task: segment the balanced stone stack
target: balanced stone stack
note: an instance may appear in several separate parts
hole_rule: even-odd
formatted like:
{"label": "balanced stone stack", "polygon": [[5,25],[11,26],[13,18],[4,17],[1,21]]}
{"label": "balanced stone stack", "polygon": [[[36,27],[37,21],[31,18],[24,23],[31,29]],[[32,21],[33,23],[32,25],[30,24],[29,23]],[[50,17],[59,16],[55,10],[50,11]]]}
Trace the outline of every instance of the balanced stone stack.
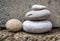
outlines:
{"label": "balanced stone stack", "polygon": [[40,5],[33,5],[32,7],[32,11],[27,12],[27,14],[25,16],[26,21],[23,22],[23,28],[26,32],[35,33],[41,33],[49,31],[52,29],[52,23],[51,22],[47,20],[50,16],[51,15],[50,11],[46,9],[46,6]]}

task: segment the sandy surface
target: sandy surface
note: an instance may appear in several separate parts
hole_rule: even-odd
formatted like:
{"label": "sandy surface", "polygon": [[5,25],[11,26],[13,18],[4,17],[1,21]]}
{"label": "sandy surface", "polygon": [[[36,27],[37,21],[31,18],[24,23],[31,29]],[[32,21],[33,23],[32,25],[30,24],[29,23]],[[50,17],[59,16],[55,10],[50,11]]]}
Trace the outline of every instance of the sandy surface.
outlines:
{"label": "sandy surface", "polygon": [[36,34],[28,33],[24,31],[14,32],[10,32],[7,30],[6,29],[0,30],[0,41],[60,41],[60,28],[54,28],[49,32],[40,34]]}

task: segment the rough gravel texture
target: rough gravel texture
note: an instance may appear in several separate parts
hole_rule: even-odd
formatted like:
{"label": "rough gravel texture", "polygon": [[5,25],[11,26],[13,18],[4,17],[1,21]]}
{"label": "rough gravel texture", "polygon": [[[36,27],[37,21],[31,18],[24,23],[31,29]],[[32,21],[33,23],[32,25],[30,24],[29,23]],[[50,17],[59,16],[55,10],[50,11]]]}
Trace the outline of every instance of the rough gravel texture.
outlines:
{"label": "rough gravel texture", "polygon": [[8,32],[10,31],[3,29],[4,30],[0,30],[0,41],[60,41],[60,28],[54,28],[49,32],[38,34],[28,33],[24,31],[14,32]]}

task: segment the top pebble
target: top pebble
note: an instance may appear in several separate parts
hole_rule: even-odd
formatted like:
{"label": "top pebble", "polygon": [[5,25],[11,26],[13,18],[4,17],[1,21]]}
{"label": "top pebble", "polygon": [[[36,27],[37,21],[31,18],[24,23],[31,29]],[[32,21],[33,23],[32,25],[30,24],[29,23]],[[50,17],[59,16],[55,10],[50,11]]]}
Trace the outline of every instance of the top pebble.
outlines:
{"label": "top pebble", "polygon": [[33,5],[32,8],[34,10],[39,10],[46,9],[46,6],[40,5]]}

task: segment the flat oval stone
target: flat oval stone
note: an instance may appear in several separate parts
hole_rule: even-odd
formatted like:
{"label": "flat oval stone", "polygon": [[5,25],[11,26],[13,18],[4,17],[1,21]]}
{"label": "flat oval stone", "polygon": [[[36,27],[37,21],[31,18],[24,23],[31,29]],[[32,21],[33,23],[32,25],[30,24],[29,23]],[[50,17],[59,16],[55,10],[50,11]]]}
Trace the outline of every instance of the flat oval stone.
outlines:
{"label": "flat oval stone", "polygon": [[49,10],[43,9],[45,10],[35,11],[31,11],[26,13],[25,18],[25,19],[30,20],[44,20],[49,18],[51,14]]}
{"label": "flat oval stone", "polygon": [[46,6],[40,5],[33,5],[32,8],[34,10],[39,10],[46,9]]}
{"label": "flat oval stone", "polygon": [[49,31],[52,29],[52,23],[49,21],[30,21],[26,20],[28,21],[23,22],[23,28],[26,32],[35,33],[41,33]]}

